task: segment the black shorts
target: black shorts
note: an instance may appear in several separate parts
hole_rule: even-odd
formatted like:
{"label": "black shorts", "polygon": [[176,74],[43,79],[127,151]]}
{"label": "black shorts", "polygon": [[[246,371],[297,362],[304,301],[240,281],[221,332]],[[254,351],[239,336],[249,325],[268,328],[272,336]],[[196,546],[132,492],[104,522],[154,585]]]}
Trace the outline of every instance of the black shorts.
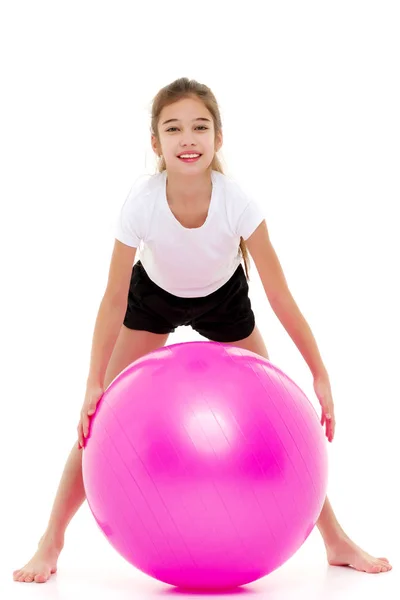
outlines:
{"label": "black shorts", "polygon": [[133,267],[128,298],[127,310],[123,323],[128,328],[147,331],[160,334],[166,334],[174,332],[177,326],[190,326],[201,335],[213,341],[220,342],[234,342],[248,337],[252,332],[255,326],[255,319],[248,293],[249,289],[245,273],[241,264],[229,280],[221,287],[207,296],[191,298],[178,297],[168,292],[154,283],[149,277],[140,261],[137,261]]}

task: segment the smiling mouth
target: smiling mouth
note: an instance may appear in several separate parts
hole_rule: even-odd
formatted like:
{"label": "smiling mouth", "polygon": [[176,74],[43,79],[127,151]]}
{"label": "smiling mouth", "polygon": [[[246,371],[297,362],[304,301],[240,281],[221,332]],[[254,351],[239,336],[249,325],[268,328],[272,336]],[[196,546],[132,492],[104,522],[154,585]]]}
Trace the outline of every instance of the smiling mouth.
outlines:
{"label": "smiling mouth", "polygon": [[185,162],[194,162],[200,159],[202,155],[200,153],[198,156],[191,158],[184,158],[180,156],[178,156],[179,159]]}

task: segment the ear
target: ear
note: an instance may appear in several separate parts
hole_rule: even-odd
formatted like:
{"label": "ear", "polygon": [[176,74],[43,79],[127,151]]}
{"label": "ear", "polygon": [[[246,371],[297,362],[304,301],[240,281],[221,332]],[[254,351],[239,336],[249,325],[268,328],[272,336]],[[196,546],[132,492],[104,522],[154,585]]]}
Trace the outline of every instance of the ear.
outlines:
{"label": "ear", "polygon": [[222,146],[223,144],[223,135],[221,130],[216,136],[216,152],[218,152]]}
{"label": "ear", "polygon": [[154,152],[159,155],[160,153],[161,155],[161,150],[159,147],[159,145],[156,137],[152,134],[151,137],[151,145]]}

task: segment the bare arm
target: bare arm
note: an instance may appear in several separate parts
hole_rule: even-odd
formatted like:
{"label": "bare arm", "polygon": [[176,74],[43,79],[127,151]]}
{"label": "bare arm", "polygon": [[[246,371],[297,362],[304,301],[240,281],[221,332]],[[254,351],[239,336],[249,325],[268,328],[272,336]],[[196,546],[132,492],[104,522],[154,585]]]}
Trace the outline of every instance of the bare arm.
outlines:
{"label": "bare arm", "polygon": [[325,376],[327,372],[311,329],[300,310],[291,293],[279,260],[270,240],[267,226],[264,220],[246,241],[250,253],[254,261],[271,307],[299,350],[309,367],[314,377]]}
{"label": "bare arm", "polygon": [[123,320],[126,311],[129,287],[133,265],[137,249],[126,245],[119,241],[115,240],[109,271],[106,289],[100,305],[94,329],[90,361],[90,367],[86,384],[103,386],[106,369],[118,336]]}

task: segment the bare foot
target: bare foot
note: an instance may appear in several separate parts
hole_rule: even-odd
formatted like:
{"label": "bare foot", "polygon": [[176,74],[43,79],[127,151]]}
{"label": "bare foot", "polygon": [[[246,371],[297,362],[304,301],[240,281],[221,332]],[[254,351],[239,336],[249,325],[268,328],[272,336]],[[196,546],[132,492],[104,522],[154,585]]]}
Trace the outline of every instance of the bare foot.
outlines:
{"label": "bare foot", "polygon": [[328,561],[330,565],[337,566],[348,566],[360,571],[371,573],[389,572],[392,568],[387,558],[375,558],[364,551],[346,536],[339,539],[334,543],[326,546]]}
{"label": "bare foot", "polygon": [[57,563],[58,557],[63,547],[63,540],[56,540],[45,535],[39,540],[38,549],[30,561],[22,568],[13,572],[13,577],[14,581],[23,582],[29,582],[44,583],[49,579],[51,575],[57,571]]}

